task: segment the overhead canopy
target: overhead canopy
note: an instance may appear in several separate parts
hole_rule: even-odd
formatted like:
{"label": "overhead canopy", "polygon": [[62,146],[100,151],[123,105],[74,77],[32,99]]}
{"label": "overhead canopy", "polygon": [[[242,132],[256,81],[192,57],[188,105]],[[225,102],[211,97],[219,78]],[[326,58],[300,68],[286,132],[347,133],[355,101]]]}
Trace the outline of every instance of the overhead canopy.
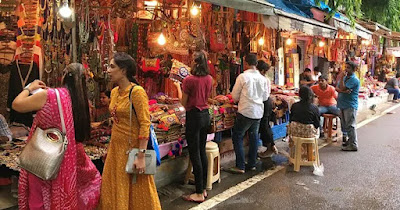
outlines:
{"label": "overhead canopy", "polygon": [[356,35],[368,40],[372,39],[372,32],[357,23],[355,23],[355,27],[352,27],[350,23],[347,19],[348,18],[343,18],[333,17],[333,25],[338,28],[342,29],[347,32],[356,34]]}
{"label": "overhead canopy", "polygon": [[275,16],[264,15],[263,20],[264,25],[267,27],[282,30],[290,31],[294,30],[299,31],[311,36],[321,36],[326,38],[335,39],[337,30],[333,27],[327,24],[311,19],[307,18],[297,15],[288,13],[281,10],[275,9]]}
{"label": "overhead canopy", "polygon": [[386,37],[390,38],[392,31],[388,28],[378,23],[372,21],[358,20],[358,23],[362,25],[364,27],[368,29],[373,32],[373,33],[377,35]]}
{"label": "overhead canopy", "polygon": [[265,0],[201,0],[204,2],[208,2],[213,4],[222,6],[236,9],[255,13],[265,15],[273,15],[274,13],[273,11],[274,5],[264,1]]}

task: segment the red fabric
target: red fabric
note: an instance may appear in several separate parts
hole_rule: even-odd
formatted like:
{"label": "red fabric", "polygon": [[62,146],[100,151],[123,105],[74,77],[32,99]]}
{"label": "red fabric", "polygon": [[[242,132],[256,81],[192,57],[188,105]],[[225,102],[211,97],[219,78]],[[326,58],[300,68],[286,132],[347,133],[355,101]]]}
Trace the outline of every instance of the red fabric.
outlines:
{"label": "red fabric", "polygon": [[311,88],[316,95],[318,96],[319,104],[321,106],[332,106],[337,104],[336,100],[337,96],[337,93],[334,87],[330,85],[329,84],[326,90],[322,90],[319,86],[320,85],[315,85],[311,87]]}
{"label": "red fabric", "polygon": [[210,38],[210,50],[214,52],[219,52],[225,50],[225,44],[223,34],[214,29],[211,29]]}
{"label": "red fabric", "polygon": [[183,92],[187,94],[188,95],[188,99],[186,107],[185,106],[187,112],[195,108],[200,109],[198,110],[203,110],[208,108],[207,102],[212,90],[212,77],[208,75],[208,76],[199,77],[195,76],[191,76],[187,77],[183,80]]}
{"label": "red fabric", "polygon": [[158,72],[160,69],[160,59],[152,59],[144,58],[142,62],[142,71],[145,72],[152,71],[154,72]]}
{"label": "red fabric", "polygon": [[[69,141],[57,178],[50,181],[45,181],[26,171],[21,169],[19,180],[19,209],[23,210],[28,209],[60,209],[64,210],[87,209],[95,209],[97,205],[100,196],[101,176],[94,165],[85,153],[82,145],[75,142],[75,137],[72,110],[72,106],[69,94],[67,89],[58,89],[61,97],[66,129],[66,136]],[[56,96],[54,89],[49,89],[48,94],[47,101],[43,108],[37,112],[28,140],[28,142],[37,126],[43,129],[56,127],[61,130],[61,121],[59,115]]]}

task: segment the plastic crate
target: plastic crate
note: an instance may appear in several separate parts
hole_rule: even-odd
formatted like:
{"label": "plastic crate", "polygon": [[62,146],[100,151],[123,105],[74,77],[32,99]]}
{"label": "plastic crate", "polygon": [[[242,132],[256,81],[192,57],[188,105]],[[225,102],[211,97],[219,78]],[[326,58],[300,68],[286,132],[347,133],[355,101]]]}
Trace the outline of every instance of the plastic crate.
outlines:
{"label": "plastic crate", "polygon": [[278,139],[286,137],[287,133],[287,128],[288,122],[284,123],[281,124],[277,125],[276,125],[271,128],[272,129],[273,137],[274,141]]}

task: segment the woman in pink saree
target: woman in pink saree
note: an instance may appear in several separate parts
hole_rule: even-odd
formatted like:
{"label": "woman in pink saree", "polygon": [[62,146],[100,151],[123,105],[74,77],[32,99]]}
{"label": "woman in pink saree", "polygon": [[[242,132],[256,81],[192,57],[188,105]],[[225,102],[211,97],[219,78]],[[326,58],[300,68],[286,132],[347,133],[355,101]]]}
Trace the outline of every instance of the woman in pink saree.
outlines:
{"label": "woman in pink saree", "polygon": [[[69,142],[57,176],[54,180],[45,181],[30,173],[23,169],[21,169],[19,180],[19,209],[23,210],[28,209],[70,210],[81,209],[96,209],[100,195],[101,177],[96,168],[89,158],[85,153],[82,142],[89,139],[90,135],[90,120],[85,81],[84,70],[81,64],[74,63],[69,65],[65,68],[62,80],[63,87],[56,89],[59,91],[61,100],[63,113],[65,117],[66,135]],[[28,143],[33,133],[37,127],[44,129],[55,127],[61,129],[61,121],[59,115],[55,90],[46,87],[42,81],[36,80],[29,87],[25,88],[13,102],[13,108],[19,112],[24,112],[37,111],[28,140]]]}

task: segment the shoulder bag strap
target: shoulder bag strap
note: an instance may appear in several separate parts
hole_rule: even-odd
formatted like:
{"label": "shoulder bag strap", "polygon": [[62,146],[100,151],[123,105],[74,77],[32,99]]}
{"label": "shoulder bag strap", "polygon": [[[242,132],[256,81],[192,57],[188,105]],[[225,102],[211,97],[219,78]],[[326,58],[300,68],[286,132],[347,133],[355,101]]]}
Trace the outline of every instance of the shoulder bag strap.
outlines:
{"label": "shoulder bag strap", "polygon": [[133,89],[136,85],[133,85],[130,90],[128,100],[129,98],[130,110],[130,121],[129,119],[130,125],[130,131],[131,135],[129,139],[129,144],[130,150],[132,146],[131,146],[133,138],[132,121],[132,111],[134,111],[136,115],[136,112],[133,106],[134,106],[131,99],[131,96]]}
{"label": "shoulder bag strap", "polygon": [[62,106],[59,92],[56,88],[55,91],[56,94],[58,107],[61,121],[62,129],[63,134],[66,135],[66,130],[64,118]]}

